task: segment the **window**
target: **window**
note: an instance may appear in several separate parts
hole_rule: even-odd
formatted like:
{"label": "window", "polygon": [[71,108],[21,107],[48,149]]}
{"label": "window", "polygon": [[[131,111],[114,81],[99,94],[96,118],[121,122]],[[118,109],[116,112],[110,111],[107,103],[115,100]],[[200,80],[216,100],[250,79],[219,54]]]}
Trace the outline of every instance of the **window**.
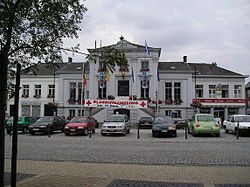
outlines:
{"label": "window", "polygon": [[241,85],[234,85],[234,98],[241,98],[242,97],[241,92],[242,92],[241,89],[242,88]]}
{"label": "window", "polygon": [[100,80],[98,83],[98,98],[106,98],[106,81],[104,81],[100,83]]}
{"label": "window", "polygon": [[41,85],[35,85],[35,97],[40,97],[41,95]]}
{"label": "window", "polygon": [[165,100],[172,99],[172,83],[171,82],[167,82],[166,84],[165,82]]}
{"label": "window", "polygon": [[172,111],[170,110],[165,110],[165,114],[166,116],[170,116],[171,118],[171,115]]}
{"label": "window", "polygon": [[203,98],[203,85],[196,85],[196,98]]}
{"label": "window", "polygon": [[23,85],[23,90],[22,97],[29,97],[29,85]]}
{"label": "window", "polygon": [[181,100],[181,83],[177,82],[175,82],[174,85],[174,100],[176,101]]}
{"label": "window", "polygon": [[75,117],[75,110],[73,109],[69,109],[69,117],[71,118]]}
{"label": "window", "polygon": [[22,107],[22,116],[30,116],[30,105],[22,105],[21,109]]}
{"label": "window", "polygon": [[149,97],[149,81],[141,81],[141,98],[148,99]]}
{"label": "window", "polygon": [[84,110],[79,109],[78,112],[78,116],[84,116]]}
{"label": "window", "polygon": [[222,85],[222,98],[228,98],[229,97],[228,92],[229,92],[228,89],[228,85]]}
{"label": "window", "polygon": [[35,117],[40,117],[40,105],[32,105],[32,116]]}
{"label": "window", "polygon": [[81,104],[82,96],[82,94],[84,99],[84,92],[82,92],[82,84],[80,81],[78,84],[78,103]]}
{"label": "window", "polygon": [[250,89],[248,89],[247,92],[247,97],[250,97]]}
{"label": "window", "polygon": [[72,100],[76,100],[76,83],[75,82],[71,82],[69,85],[70,89],[70,99]]}
{"label": "window", "polygon": [[119,80],[118,83],[118,96],[129,96],[129,81],[127,80]]}
{"label": "window", "polygon": [[48,85],[48,97],[54,97],[55,95],[55,85]]}
{"label": "window", "polygon": [[149,69],[149,61],[141,61],[141,71],[148,71]]}
{"label": "window", "polygon": [[216,98],[216,85],[209,85],[209,98]]}
{"label": "window", "polygon": [[175,110],[173,111],[172,112],[172,116],[170,117],[175,118],[181,118],[181,110]]}

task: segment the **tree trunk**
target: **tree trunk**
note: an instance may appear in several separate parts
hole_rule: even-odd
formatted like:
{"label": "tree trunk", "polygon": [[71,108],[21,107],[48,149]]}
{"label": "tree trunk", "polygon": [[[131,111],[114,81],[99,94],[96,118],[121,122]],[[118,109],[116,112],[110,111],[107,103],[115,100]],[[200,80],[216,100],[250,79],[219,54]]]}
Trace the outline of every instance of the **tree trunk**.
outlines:
{"label": "tree trunk", "polygon": [[5,120],[7,105],[7,85],[8,59],[8,54],[3,52],[0,55],[0,186],[4,186],[4,166],[5,140]]}

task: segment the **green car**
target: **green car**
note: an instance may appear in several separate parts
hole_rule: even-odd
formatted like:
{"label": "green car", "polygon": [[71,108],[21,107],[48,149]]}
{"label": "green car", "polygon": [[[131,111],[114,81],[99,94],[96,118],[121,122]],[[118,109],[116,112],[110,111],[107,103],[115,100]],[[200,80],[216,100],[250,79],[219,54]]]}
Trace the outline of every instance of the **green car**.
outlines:
{"label": "green car", "polygon": [[[28,129],[29,125],[34,123],[38,118],[36,117],[31,117],[21,116],[23,117],[18,117],[18,127],[17,125],[18,131],[22,131],[23,134],[26,134]],[[7,134],[11,134],[13,127],[13,118],[14,120],[13,116],[9,118],[6,123],[6,126],[5,126]]]}
{"label": "green car", "polygon": [[189,120],[188,127],[188,132],[195,136],[202,134],[209,134],[214,135],[218,137],[220,136],[220,126],[215,122],[214,117],[210,114],[196,114],[191,118],[193,119]]}

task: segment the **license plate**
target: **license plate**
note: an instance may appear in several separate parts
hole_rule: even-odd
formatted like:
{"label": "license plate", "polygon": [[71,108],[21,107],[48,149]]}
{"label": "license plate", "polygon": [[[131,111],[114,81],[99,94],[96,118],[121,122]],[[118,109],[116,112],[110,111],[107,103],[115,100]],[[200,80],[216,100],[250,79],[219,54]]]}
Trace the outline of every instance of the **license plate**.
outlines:
{"label": "license plate", "polygon": [[163,130],[160,132],[167,132],[167,130]]}
{"label": "license plate", "polygon": [[114,132],[116,130],[109,130],[109,132]]}
{"label": "license plate", "polygon": [[77,131],[74,129],[70,129],[70,131]]}
{"label": "license plate", "polygon": [[32,129],[35,131],[39,131],[40,130],[36,128]]}

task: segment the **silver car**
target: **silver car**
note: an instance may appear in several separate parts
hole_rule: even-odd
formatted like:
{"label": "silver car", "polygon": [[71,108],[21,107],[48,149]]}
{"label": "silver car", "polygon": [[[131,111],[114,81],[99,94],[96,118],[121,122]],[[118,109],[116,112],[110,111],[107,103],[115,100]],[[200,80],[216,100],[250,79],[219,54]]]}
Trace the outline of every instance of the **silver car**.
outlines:
{"label": "silver car", "polygon": [[109,116],[108,120],[104,121],[104,122],[101,129],[101,134],[104,136],[110,134],[120,134],[125,135],[130,132],[130,129],[129,120],[127,116],[122,114],[117,114]]}

